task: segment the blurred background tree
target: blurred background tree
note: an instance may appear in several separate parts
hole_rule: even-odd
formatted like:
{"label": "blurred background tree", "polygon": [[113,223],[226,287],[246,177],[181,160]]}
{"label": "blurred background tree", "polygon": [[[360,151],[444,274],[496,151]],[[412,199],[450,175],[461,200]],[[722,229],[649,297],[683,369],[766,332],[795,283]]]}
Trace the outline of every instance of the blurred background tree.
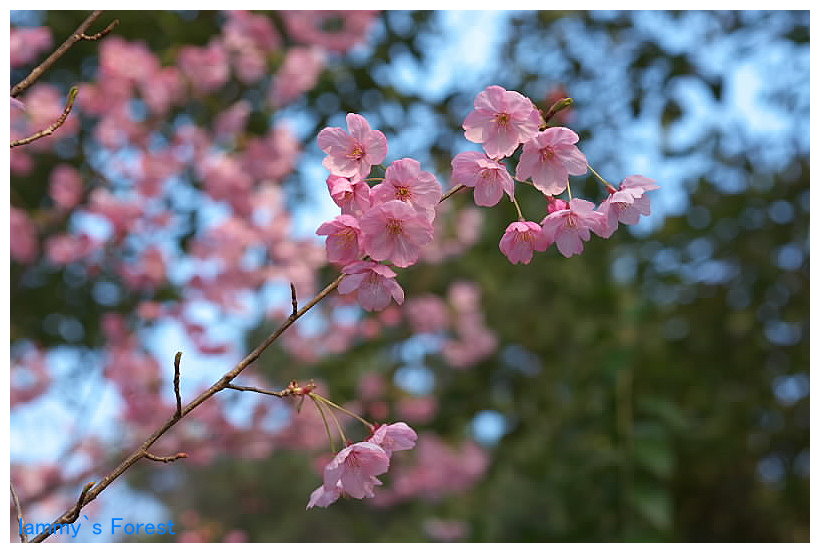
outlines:
{"label": "blurred background tree", "polygon": [[[589,162],[612,183],[637,172],[656,179],[663,188],[653,196],[653,216],[634,229],[618,231],[611,240],[592,239],[581,256],[565,259],[552,249],[526,266],[510,265],[497,249],[500,235],[515,213],[509,204],[483,210],[479,240],[465,253],[409,269],[398,277],[409,298],[452,294],[453,282],[477,282],[484,322],[497,340],[493,353],[464,368],[442,353],[440,336],[415,333],[411,325],[384,325],[376,335],[341,352],[308,362],[277,348],[261,360],[257,370],[273,381],[320,378],[338,402],[361,396],[362,379],[382,375],[388,408],[379,415],[364,399],[356,404],[377,419],[404,420],[408,401],[426,399],[436,406],[412,425],[456,445],[472,438],[482,444],[490,462],[475,484],[441,494],[431,490],[380,504],[350,501],[306,512],[303,505],[318,481],[312,454],[283,450],[253,461],[224,451],[209,465],[137,466],[129,476],[130,487],[156,495],[193,540],[304,541],[807,541],[809,536],[809,263],[808,12],[389,12],[381,13],[363,43],[346,54],[331,56],[315,87],[279,113],[259,106],[266,82],[248,85],[235,81],[178,109],[202,128],[211,128],[221,111],[243,97],[253,104],[247,131],[263,135],[274,118],[292,118],[306,150],[294,172],[282,181],[289,206],[309,224],[329,218],[315,133],[326,125],[337,126],[346,112],[362,113],[390,139],[390,159],[412,155],[434,169],[447,189],[451,156],[469,147],[460,128],[475,95],[491,83],[519,91],[543,105],[564,94],[576,100],[563,122],[578,132]],[[105,341],[99,322],[111,309],[130,314],[140,299],[126,294],[119,303],[102,305],[93,298],[94,281],[12,263],[12,341],[93,349]],[[204,46],[225,22],[225,14],[209,12],[107,12],[122,22],[115,35],[145,42],[164,64],[172,64],[182,44]],[[37,155],[32,173],[12,177],[12,206],[33,210],[46,198],[49,176],[58,162],[82,165],[95,156],[84,128],[72,147]],[[98,49],[83,43],[70,51],[44,79],[66,91],[74,82],[94,79]],[[18,12],[11,22],[48,25],[58,40],[72,32],[84,12]],[[47,323],[55,313],[69,314],[83,326],[82,338],[71,339]],[[530,220],[544,213],[543,197],[518,185],[522,206]],[[598,201],[603,195],[591,175],[572,179],[575,194]],[[274,322],[265,320],[248,330],[241,353],[256,344]],[[453,213],[472,204],[469,193],[455,196]],[[286,37],[281,13],[263,12]],[[171,284],[154,298],[179,298]],[[72,390],[77,374],[68,374],[63,389]]]}

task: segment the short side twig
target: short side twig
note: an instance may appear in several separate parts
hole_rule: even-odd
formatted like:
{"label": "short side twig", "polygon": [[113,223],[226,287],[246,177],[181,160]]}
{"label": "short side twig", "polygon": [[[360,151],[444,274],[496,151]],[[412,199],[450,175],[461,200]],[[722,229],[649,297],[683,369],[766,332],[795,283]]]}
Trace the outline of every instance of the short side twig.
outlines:
{"label": "short side twig", "polygon": [[10,147],[12,148],[27,144],[52,134],[64,124],[73,108],[78,91],[78,87],[72,87],[69,92],[68,98],[64,109],[62,113],[54,123],[45,129],[39,131],[28,137],[21,139],[10,141]]}
{"label": "short side twig", "polygon": [[459,184],[459,185],[453,188],[443,195],[439,202],[440,203],[444,202],[446,200],[452,196],[467,187],[463,184]]}
{"label": "short side twig", "polygon": [[120,22],[119,19],[115,19],[105,28],[101,31],[92,35],[88,35],[84,33],[80,33],[80,39],[88,41],[95,41],[100,39],[109,34],[112,30],[118,26]]}
{"label": "short side twig", "polygon": [[150,460],[157,462],[161,462],[166,463],[173,462],[179,459],[183,459],[188,457],[187,453],[183,452],[178,453],[174,455],[168,456],[157,456],[148,452],[144,452],[144,457]]}
{"label": "short side twig", "polygon": [[10,483],[10,489],[13,502],[15,506],[18,522],[19,534],[21,542],[24,543],[28,542],[26,534],[23,530],[25,524],[23,512],[18,496],[14,488],[13,483]]}
{"label": "short side twig", "polygon": [[97,40],[110,33],[120,20],[116,20],[110,24],[102,31],[94,35],[90,35],[84,34],[88,29],[100,16],[103,12],[98,10],[91,13],[69,37],[50,55],[43,62],[37,66],[21,81],[11,88],[10,95],[13,99],[17,97],[28,88],[76,43],[82,40]]}
{"label": "short side twig", "polygon": [[298,313],[298,307],[296,291],[294,284],[291,281],[290,286],[291,291],[292,309],[291,318],[295,318]]}
{"label": "short side twig", "polygon": [[182,407],[180,391],[180,365],[182,352],[177,352],[175,356],[174,365],[174,375],[173,384],[176,401],[176,411],[174,417],[176,420],[182,417]]}

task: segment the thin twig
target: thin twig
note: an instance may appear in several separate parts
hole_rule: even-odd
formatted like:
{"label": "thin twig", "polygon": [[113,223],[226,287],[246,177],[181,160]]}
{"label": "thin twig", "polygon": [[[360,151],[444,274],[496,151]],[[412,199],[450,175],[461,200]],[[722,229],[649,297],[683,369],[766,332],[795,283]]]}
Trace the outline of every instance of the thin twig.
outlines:
{"label": "thin twig", "polygon": [[154,455],[148,452],[144,452],[144,457],[148,459],[153,461],[166,463],[173,462],[179,459],[183,459],[188,457],[188,454],[184,452],[181,452],[174,455],[168,456],[163,457]]}
{"label": "thin twig", "polygon": [[235,385],[233,384],[227,384],[226,388],[232,389],[240,391],[247,391],[254,392],[262,394],[275,396],[281,398],[288,394],[286,394],[280,391],[280,392],[261,389],[256,387]]}
{"label": "thin twig", "polygon": [[88,29],[100,16],[104,12],[100,11],[95,11],[90,14],[70,36],[50,55],[40,64],[31,71],[28,76],[11,88],[10,95],[13,99],[17,97],[28,88],[76,43],[82,40],[97,40],[110,32],[120,22],[116,20],[110,24],[101,32],[91,36],[84,34]]}
{"label": "thin twig", "polygon": [[296,317],[298,311],[298,307],[296,291],[294,284],[290,282],[292,310],[291,317]]}
{"label": "thin twig", "polygon": [[466,186],[462,184],[461,184],[457,186],[448,191],[447,193],[443,195],[439,202],[440,203],[444,202],[446,200],[451,197],[451,196],[464,189]]}
{"label": "thin twig", "polygon": [[88,35],[84,33],[81,33],[80,36],[82,40],[91,41],[96,41],[102,38],[108,34],[116,27],[119,25],[120,21],[119,19],[115,19],[105,28],[100,32],[96,33],[92,35]]}
{"label": "thin twig", "polygon": [[18,522],[18,526],[21,543],[29,542],[23,529],[24,525],[25,525],[23,511],[20,503],[19,498],[14,488],[13,483],[10,482],[10,489],[12,498],[15,506]]}
{"label": "thin twig", "polygon": [[30,143],[36,140],[43,138],[52,134],[64,124],[72,110],[78,91],[78,87],[72,87],[69,92],[68,98],[64,109],[62,113],[55,122],[45,129],[39,131],[28,137],[21,139],[10,141],[10,147],[12,148]]}
{"label": "thin twig", "polygon": [[176,401],[176,410],[174,418],[178,420],[182,415],[182,410],[180,390],[180,365],[182,352],[177,352],[175,356],[174,365],[174,375],[173,384]]}

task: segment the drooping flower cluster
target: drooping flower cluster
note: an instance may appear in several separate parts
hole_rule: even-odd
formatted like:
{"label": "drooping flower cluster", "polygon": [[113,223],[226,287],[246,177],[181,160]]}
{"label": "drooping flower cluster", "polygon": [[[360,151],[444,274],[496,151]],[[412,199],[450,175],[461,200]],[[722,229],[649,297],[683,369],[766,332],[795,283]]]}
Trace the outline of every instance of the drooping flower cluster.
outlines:
{"label": "drooping flower cluster", "polygon": [[341,450],[324,468],[323,484],[312,492],[307,508],[309,509],[315,506],[326,507],[336,501],[343,493],[357,499],[374,497],[374,486],[381,485],[381,481],[376,477],[388,471],[392,452],[412,449],[416,445],[417,433],[404,422],[392,424],[376,426],[370,437],[366,441],[353,443]]}
{"label": "drooping flower cluster", "polygon": [[[396,272],[379,262],[391,263],[398,267],[408,267],[416,263],[423,247],[433,240],[435,209],[442,196],[441,187],[434,175],[423,170],[417,160],[406,158],[395,161],[385,169],[383,178],[369,177],[373,167],[382,163],[387,155],[387,140],[383,133],[372,129],[364,116],[349,113],[346,118],[348,131],[338,128],[325,128],[319,133],[318,144],[327,155],[322,164],[332,173],[327,180],[329,192],[335,203],[341,208],[342,214],[318,227],[317,234],[328,236],[326,243],[328,260],[341,266],[345,277],[339,285],[340,294],[357,293],[359,304],[370,311],[386,309],[392,299],[400,305],[404,300],[404,292],[395,280]],[[370,187],[367,180],[379,180],[380,184]]]}
{"label": "drooping flower cluster", "polygon": [[[550,127],[532,101],[519,93],[493,85],[478,94],[474,103],[474,110],[466,118],[463,124],[466,139],[482,145],[484,152],[462,152],[452,160],[452,184],[473,188],[476,205],[489,207],[496,205],[506,192],[518,210],[519,220],[509,225],[499,243],[500,249],[511,263],[529,264],[535,251],[545,251],[554,243],[562,255],[568,257],[582,253],[584,241],[589,241],[591,232],[608,239],[620,223],[635,224],[641,215],[650,215],[649,198],[644,193],[659,188],[652,179],[637,175],[626,177],[618,190],[594,173],[604,184],[610,196],[596,207],[592,202],[572,197],[568,176],[586,174],[588,166],[587,158],[575,144],[580,140],[576,132],[564,127]],[[513,155],[520,146],[521,152],[515,172],[515,180],[531,185],[543,193],[548,201],[548,213],[539,224],[525,219],[514,197],[514,181],[503,160]],[[554,197],[568,191],[569,202]]]}

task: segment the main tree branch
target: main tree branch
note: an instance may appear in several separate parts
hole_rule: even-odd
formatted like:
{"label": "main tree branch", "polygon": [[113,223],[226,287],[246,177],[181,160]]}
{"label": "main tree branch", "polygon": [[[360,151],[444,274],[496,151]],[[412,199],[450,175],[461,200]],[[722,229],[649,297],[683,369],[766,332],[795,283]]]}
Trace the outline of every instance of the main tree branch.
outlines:
{"label": "main tree branch", "polygon": [[[84,491],[76,505],[52,522],[50,528],[57,524],[67,524],[76,520],[82,508],[93,500],[113,482],[139,460],[144,458],[167,462],[181,458],[183,454],[165,458],[160,458],[148,453],[148,449],[161,437],[198,406],[222,390],[229,389],[277,395],[257,388],[233,385],[232,381],[252,363],[296,321],[322,300],[336,290],[346,274],[342,273],[306,304],[297,310],[296,291],[291,283],[292,303],[293,311],[280,326],[232,369],[224,374],[221,378],[184,407],[180,413],[175,412],[170,418],[112,471],[104,477],[93,487]],[[282,396],[303,395],[312,391],[312,384],[296,392],[296,383],[292,383],[286,390],[290,390],[294,393],[280,392]],[[442,197],[440,203],[465,187],[462,185],[455,187]],[[50,532],[43,532],[30,541],[41,542],[50,536]]]}
{"label": "main tree branch", "polygon": [[104,12],[100,11],[95,11],[90,14],[70,36],[45,60],[31,71],[28,76],[11,88],[10,95],[13,98],[17,97],[28,88],[76,43],[82,40],[94,41],[98,40],[108,34],[119,24],[119,20],[115,19],[102,31],[93,35],[87,35],[86,32],[89,28],[100,16]]}

